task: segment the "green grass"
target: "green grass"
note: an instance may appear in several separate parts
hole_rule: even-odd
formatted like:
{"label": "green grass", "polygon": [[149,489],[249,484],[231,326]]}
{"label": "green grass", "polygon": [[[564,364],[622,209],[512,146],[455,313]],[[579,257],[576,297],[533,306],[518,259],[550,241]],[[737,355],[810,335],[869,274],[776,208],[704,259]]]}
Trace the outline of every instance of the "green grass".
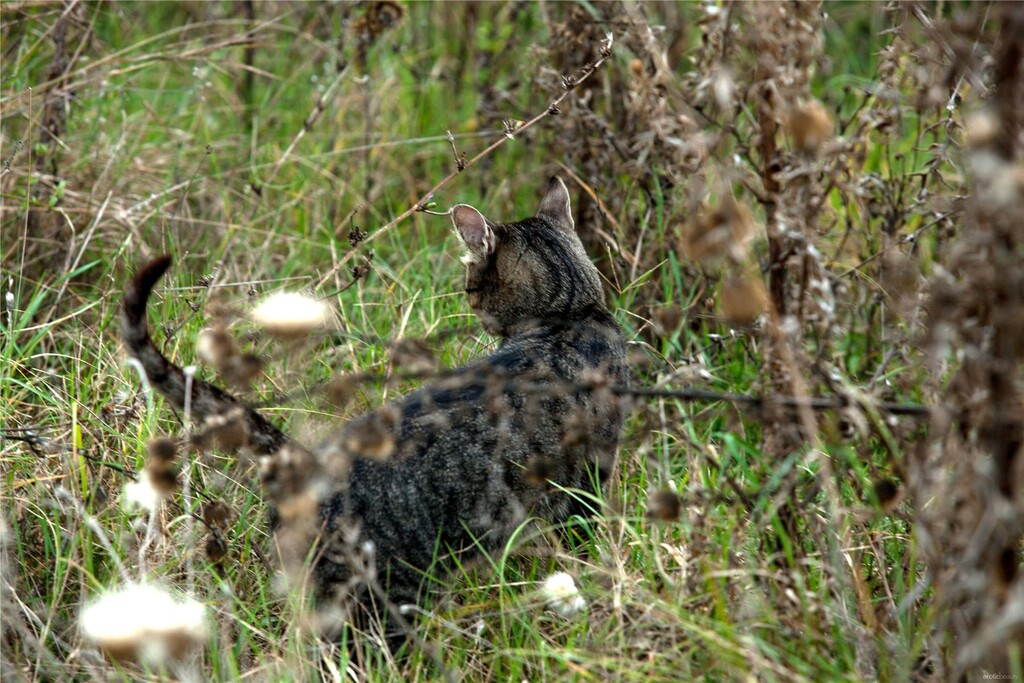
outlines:
{"label": "green grass", "polygon": [[[184,503],[177,495],[160,518],[168,535],[156,538],[143,559],[138,514],[118,502],[127,477],[102,462],[137,471],[151,436],[182,433],[177,417],[143,392],[118,347],[118,301],[127,276],[150,255],[168,252],[176,259],[149,309],[157,341],[172,359],[192,363],[211,300],[244,309],[250,284],[204,289],[197,282],[216,270],[216,283],[252,282],[259,293],[314,285],[348,251],[347,232],[372,230],[408,207],[454,166],[445,131],[469,156],[500,135],[500,120],[480,109],[482,84],[515,94],[500,105],[506,116],[524,119],[542,109],[553,94],[511,85],[549,67],[542,46],[549,34],[540,6],[482,5],[475,31],[466,30],[459,6],[410,3],[399,27],[384,33],[358,58],[353,35],[340,27],[362,12],[283,2],[279,8],[259,8],[255,67],[259,69],[249,108],[241,84],[244,47],[209,48],[220,40],[243,35],[230,3],[87,5],[80,21],[91,29],[91,42],[70,74],[75,86],[61,146],[36,145],[42,104],[30,88],[45,81],[54,50],[46,35],[60,6],[41,5],[9,16],[2,116],[3,156],[15,171],[2,180],[0,429],[32,429],[46,439],[33,449],[23,439],[4,439],[1,452],[6,579],[20,601],[6,604],[21,624],[4,639],[17,676],[88,679],[107,665],[84,649],[75,622],[82,601],[122,578],[97,529],[133,578],[149,577],[182,587],[190,584],[212,614],[210,638],[199,664],[203,679],[315,679],[318,670],[345,669],[344,651],[316,642],[301,597],[283,591],[261,558],[272,550],[253,464],[214,452],[187,461],[193,490],[224,499],[233,511],[223,576],[204,558],[202,525],[182,516]],[[790,453],[782,462],[764,458],[761,423],[734,406],[660,399],[639,406],[625,431],[618,474],[602,505],[602,514],[576,530],[578,547],[549,552],[543,523],[521,530],[532,541],[438,579],[442,589],[419,624],[420,647],[399,663],[369,647],[358,667],[370,680],[437,680],[439,665],[459,680],[862,680],[861,654],[872,651],[881,680],[906,680],[924,649],[923,637],[934,617],[925,603],[897,612],[890,626],[870,633],[857,618],[852,589],[830,573],[816,522],[781,518],[779,488],[788,481],[805,497],[809,517],[835,504],[845,513],[845,557],[860,567],[870,605],[894,609],[916,591],[923,571],[904,518],[880,513],[871,482],[891,473],[893,453],[866,436],[843,441],[833,417],[821,415],[819,440],[837,473],[839,501],[815,487],[821,464],[811,445]],[[445,218],[417,214],[372,244],[371,274],[353,286],[346,268],[320,290],[338,312],[344,333],[291,350],[260,342],[253,348],[272,359],[253,399],[306,442],[410,387],[366,387],[339,414],[310,389],[341,372],[386,372],[388,340],[398,336],[431,338],[442,367],[454,367],[491,350],[462,295],[457,243]],[[648,365],[636,378],[649,385],[675,370],[683,381],[725,392],[757,392],[763,384],[762,338],[713,317],[716,280],[684,261],[675,247],[683,191],[657,180],[655,210],[638,220],[630,207],[644,201],[638,189],[612,210],[623,227],[614,237],[631,250],[642,228],[650,258],[632,279],[610,288],[612,309]],[[546,153],[559,130],[549,123],[510,143],[434,197],[440,208],[467,201],[500,220],[534,211],[538,190],[560,160]],[[814,90],[826,102],[852,107],[838,91],[874,78],[880,9],[844,2],[832,14],[854,20],[827,24],[831,74],[819,75]],[[590,606],[585,614],[565,620],[544,609],[537,584],[552,571],[574,574]],[[852,330],[836,342],[836,359],[852,381],[868,381],[877,366],[863,330]],[[893,169],[886,155],[912,152],[918,140],[909,126],[871,154],[864,168],[888,176],[907,172]],[[646,516],[650,494],[675,485],[684,503],[680,520],[662,523]],[[658,336],[643,319],[659,306],[674,303],[687,313],[680,328]],[[284,159],[321,94],[337,78],[339,57],[348,64],[324,113]],[[55,162],[60,192],[47,191],[31,168],[39,155]],[[109,670],[115,680],[159,679],[161,671]],[[628,69],[629,52],[619,49],[609,68]],[[877,221],[853,247],[878,241]],[[596,179],[616,188],[632,188],[632,179]],[[857,264],[857,255],[840,257],[842,271]],[[54,492],[59,488],[80,503],[80,511]],[[512,39],[521,43],[509,52],[500,51]]]}

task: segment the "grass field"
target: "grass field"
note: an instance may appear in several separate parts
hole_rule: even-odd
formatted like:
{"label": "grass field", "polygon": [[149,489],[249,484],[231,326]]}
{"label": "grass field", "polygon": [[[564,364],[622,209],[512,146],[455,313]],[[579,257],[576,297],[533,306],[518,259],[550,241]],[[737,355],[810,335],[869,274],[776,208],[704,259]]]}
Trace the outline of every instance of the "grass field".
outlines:
{"label": "grass field", "polygon": [[[554,3],[12,2],[0,5],[0,291],[0,527],[2,680],[601,680],[932,681],[1024,677],[1023,457],[1024,237],[1022,11],[1008,4]],[[153,437],[185,433],[181,419],[146,391],[118,345],[118,302],[130,273],[155,254],[170,253],[175,264],[149,307],[156,338],[171,359],[195,365],[199,331],[226,315],[238,341],[267,362],[248,399],[306,443],[417,385],[417,381],[366,381],[340,409],[325,399],[324,385],[339,374],[389,375],[391,339],[425,339],[446,369],[495,349],[464,301],[458,243],[446,217],[410,210],[470,203],[500,221],[532,215],[549,176],[558,174],[570,186],[578,229],[606,281],[611,309],[627,333],[638,387],[613,483],[569,550],[542,523],[526,527],[505,553],[437,577],[402,658],[365,643],[356,654],[317,637],[316,612],[279,579],[255,465],[240,455],[209,449],[184,459],[177,489],[152,516],[123,503]],[[141,579],[171,586],[205,604],[208,629],[203,648],[162,668],[110,663],[79,631],[81,606],[108,587]],[[338,332],[283,346],[261,337],[242,315],[263,294],[300,290],[328,301],[339,318]],[[569,618],[548,608],[540,584],[557,570],[571,573],[588,604]],[[227,525],[208,525],[199,510],[213,499],[230,508]],[[464,156],[474,162],[430,195]],[[590,73],[610,32],[611,55]]]}

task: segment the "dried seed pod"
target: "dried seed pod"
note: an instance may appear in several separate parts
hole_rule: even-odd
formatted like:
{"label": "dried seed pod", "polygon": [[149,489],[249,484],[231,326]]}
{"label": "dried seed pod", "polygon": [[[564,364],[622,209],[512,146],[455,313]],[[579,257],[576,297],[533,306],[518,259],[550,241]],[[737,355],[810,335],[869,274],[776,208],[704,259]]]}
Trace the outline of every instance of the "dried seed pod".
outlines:
{"label": "dried seed pod", "polygon": [[364,263],[353,267],[352,266],[351,273],[353,280],[359,280],[365,277],[369,274],[370,270],[370,266],[368,263]]}
{"label": "dried seed pod", "polygon": [[205,422],[206,428],[206,433],[198,438],[196,442],[205,441],[206,437],[211,437],[216,447],[225,450],[234,450],[245,446],[248,442],[248,435],[245,423],[245,412],[240,406],[223,415],[214,415],[207,418]]}
{"label": "dried seed pod", "polygon": [[755,226],[752,215],[747,207],[737,202],[731,195],[726,195],[713,210],[700,212],[687,226],[683,237],[682,252],[687,259],[709,262],[714,262],[727,257],[738,262],[742,261],[746,258],[749,242],[753,238]]}
{"label": "dried seed pod", "polygon": [[204,523],[209,529],[217,529],[221,530],[226,529],[230,520],[232,515],[230,507],[222,501],[218,500],[212,500],[205,503],[202,508],[202,515]]}
{"label": "dried seed pod", "polygon": [[260,472],[262,485],[266,491],[268,500],[278,505],[288,499],[306,491],[318,470],[315,457],[310,452],[290,442],[284,446],[273,455],[260,458]]}
{"label": "dried seed pod", "polygon": [[654,330],[657,335],[661,337],[669,336],[677,330],[681,324],[683,319],[683,312],[680,306],[673,304],[664,304],[653,311],[652,318],[655,326]]}
{"label": "dried seed pod", "polygon": [[352,374],[344,374],[332,378],[325,387],[324,391],[328,401],[338,410],[344,409],[355,396],[358,389],[362,382],[359,376]]}
{"label": "dried seed pod", "polygon": [[681,512],[681,501],[676,492],[667,488],[656,491],[649,500],[647,513],[650,518],[658,520],[671,522],[679,519]]}
{"label": "dried seed pod", "polygon": [[838,429],[840,434],[843,438],[848,440],[856,438],[866,438],[870,431],[869,422],[861,409],[852,406],[848,406],[839,411],[838,422]]}
{"label": "dried seed pod", "polygon": [[145,473],[151,485],[161,497],[167,497],[178,487],[177,471],[170,468],[155,468],[147,467]]}
{"label": "dried seed pod", "polygon": [[200,361],[220,371],[228,362],[239,354],[238,348],[228,330],[223,325],[219,324],[202,330],[198,335],[195,352]]}
{"label": "dried seed pod", "polygon": [[764,310],[767,304],[767,298],[761,280],[735,276],[731,276],[723,283],[720,300],[723,312],[730,320],[738,324],[748,324],[754,322]]}
{"label": "dried seed pod", "polygon": [[903,489],[898,482],[890,478],[883,478],[873,483],[873,493],[879,505],[883,512],[888,513],[892,511],[901,501],[903,497]]}
{"label": "dried seed pod", "polygon": [[177,443],[168,437],[157,437],[150,440],[147,445],[148,458],[147,459],[149,463],[157,463],[166,464],[173,463],[177,456]]}
{"label": "dried seed pod", "polygon": [[584,445],[588,443],[590,439],[590,435],[589,422],[581,411],[575,411],[565,418],[564,425],[564,429],[561,441],[561,446],[565,449]]}
{"label": "dried seed pod", "polygon": [[374,40],[386,30],[395,26],[403,19],[406,10],[400,3],[393,0],[376,0],[369,3],[364,17],[365,25],[361,30],[370,33],[370,41]]}
{"label": "dried seed pod", "polygon": [[355,247],[367,238],[367,233],[363,231],[357,226],[348,232],[347,238],[351,246]]}
{"label": "dried seed pod", "polygon": [[787,114],[785,121],[786,131],[797,150],[809,154],[816,154],[821,148],[833,135],[834,128],[831,116],[822,104],[816,101],[812,101],[806,104],[792,108]]}
{"label": "dried seed pod", "polygon": [[995,112],[987,108],[975,112],[966,119],[965,124],[967,140],[972,147],[976,148],[993,144],[998,141],[1000,130],[1000,124],[999,119]]}
{"label": "dried seed pod", "polygon": [[306,524],[315,522],[319,508],[319,502],[316,496],[310,490],[301,490],[276,502],[276,510],[278,518],[282,526],[294,526],[297,530]]}
{"label": "dried seed pod", "polygon": [[406,338],[392,342],[389,346],[389,353],[391,361],[394,367],[410,373],[428,373],[436,370],[437,362],[431,349],[423,340]]}
{"label": "dried seed pod", "polygon": [[204,551],[208,560],[214,564],[218,565],[223,564],[228,552],[228,548],[227,544],[220,535],[215,531],[207,536],[204,545]]}
{"label": "dried seed pod", "polygon": [[400,416],[398,409],[392,405],[388,405],[355,420],[349,424],[346,430],[346,449],[356,456],[379,460],[386,460],[394,453],[396,446],[395,432]]}
{"label": "dried seed pod", "polygon": [[237,388],[248,389],[263,370],[263,361],[258,355],[247,353],[235,357],[222,371],[225,380]]}
{"label": "dried seed pod", "polygon": [[548,482],[552,474],[552,469],[551,464],[547,457],[540,455],[533,455],[528,460],[526,464],[525,477],[528,482],[533,485],[538,486],[542,485]]}

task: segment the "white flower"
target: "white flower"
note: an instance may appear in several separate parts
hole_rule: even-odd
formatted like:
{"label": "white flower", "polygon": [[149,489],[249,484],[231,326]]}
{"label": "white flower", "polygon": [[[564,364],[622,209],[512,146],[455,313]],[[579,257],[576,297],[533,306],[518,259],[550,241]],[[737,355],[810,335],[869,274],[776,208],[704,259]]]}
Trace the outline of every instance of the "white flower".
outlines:
{"label": "white flower", "polygon": [[331,319],[331,313],[329,307],[321,301],[298,293],[279,292],[268,297],[251,312],[251,319],[272,334],[284,337],[292,337],[302,335],[327,325]]}
{"label": "white flower", "polygon": [[586,607],[586,600],[581,596],[572,576],[565,572],[558,572],[549,576],[543,583],[541,591],[544,598],[550,608],[563,617],[568,617],[583,611]]}
{"label": "white flower", "polygon": [[180,659],[192,647],[206,639],[205,606],[187,596],[176,597],[164,589],[148,584],[128,584],[103,595],[82,609],[79,625],[84,637],[107,654],[111,659],[159,664],[170,659]]}
{"label": "white flower", "polygon": [[139,475],[139,480],[126,484],[123,501],[130,506],[136,505],[150,512],[156,511],[164,497],[154,484],[148,471],[144,469]]}

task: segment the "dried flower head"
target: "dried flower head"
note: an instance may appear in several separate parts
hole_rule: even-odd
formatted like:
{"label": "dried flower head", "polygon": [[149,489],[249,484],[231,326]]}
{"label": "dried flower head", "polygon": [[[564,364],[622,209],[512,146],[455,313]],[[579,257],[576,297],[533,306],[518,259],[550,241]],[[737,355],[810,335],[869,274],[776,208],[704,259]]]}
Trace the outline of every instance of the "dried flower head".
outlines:
{"label": "dried flower head", "polygon": [[873,493],[881,509],[886,513],[890,512],[902,501],[904,492],[898,481],[888,478],[884,478],[878,480],[873,483]]}
{"label": "dried flower head", "polygon": [[433,372],[437,367],[437,362],[431,349],[424,341],[417,339],[404,338],[393,342],[389,346],[389,350],[391,361],[394,367],[410,373],[426,373]]}
{"label": "dried flower head", "polygon": [[870,425],[863,411],[855,406],[848,406],[839,411],[837,416],[838,430],[841,437],[847,440],[866,438],[870,433]]}
{"label": "dried flower head", "polygon": [[288,339],[300,337],[318,329],[326,327],[332,319],[330,308],[321,301],[302,294],[291,292],[279,292],[268,297],[251,312],[251,319],[269,333],[278,337]]}
{"label": "dried flower head", "polygon": [[350,423],[346,433],[346,449],[357,456],[377,460],[386,460],[394,453],[396,446],[395,433],[400,415],[398,409],[391,405],[387,405]]}
{"label": "dried flower head", "polygon": [[647,514],[653,519],[670,522],[676,521],[679,519],[682,507],[679,495],[674,491],[668,488],[664,488],[657,491],[650,497]]}
{"label": "dried flower head", "polygon": [[394,0],[377,0],[368,3],[365,15],[354,23],[352,28],[354,32],[361,34],[366,33],[368,38],[371,42],[384,32],[400,23],[404,16],[405,10],[403,6]]}
{"label": "dried flower head", "polygon": [[542,584],[541,592],[548,606],[562,617],[568,617],[583,611],[586,607],[586,600],[581,596],[572,576],[565,572],[556,572],[548,577]]}
{"label": "dried flower head", "polygon": [[161,497],[165,498],[170,496],[178,486],[178,474],[175,468],[163,466],[156,467],[146,467],[145,472],[148,477],[151,485]]}
{"label": "dried flower head", "polygon": [[351,274],[354,281],[356,281],[366,277],[370,271],[370,265],[367,258],[367,261],[351,268]]}
{"label": "dried flower head", "polygon": [[986,108],[973,113],[965,120],[965,129],[967,140],[972,147],[976,148],[993,144],[997,141],[1000,131],[1000,125],[998,117],[992,110]]}
{"label": "dried flower head", "polygon": [[160,664],[183,658],[190,649],[202,643],[206,636],[205,609],[202,604],[187,596],[176,596],[164,589],[145,583],[126,585],[106,593],[83,608],[79,622],[83,636],[113,660],[131,662],[138,661],[153,664]]}
{"label": "dried flower head", "polygon": [[748,245],[754,234],[755,225],[749,209],[735,200],[731,195],[726,195],[713,210],[701,212],[686,228],[682,245],[683,256],[691,260],[714,262],[726,257],[738,262],[744,260],[747,254]]}
{"label": "dried flower head", "polygon": [[360,229],[357,225],[347,233],[347,239],[352,247],[356,247],[367,238],[368,234]]}
{"label": "dried flower head", "polygon": [[153,463],[173,463],[177,456],[177,445],[175,441],[166,437],[158,437],[149,441],[147,446],[149,461]]}
{"label": "dried flower head", "polygon": [[813,100],[806,104],[792,108],[787,114],[785,120],[786,130],[794,144],[796,150],[809,154],[816,154],[833,135],[834,127],[831,115],[820,102]]}
{"label": "dried flower head", "polygon": [[276,503],[307,490],[317,473],[317,459],[307,450],[293,443],[288,443],[273,455],[260,457],[260,473],[262,485],[269,500]]}
{"label": "dried flower head", "polygon": [[525,121],[514,119],[505,119],[503,122],[503,126],[505,137],[511,140],[514,139],[516,132],[525,125]]}
{"label": "dried flower head", "polygon": [[238,355],[239,351],[227,328],[222,325],[216,325],[200,331],[196,343],[196,356],[203,362],[219,371],[232,359]]}
{"label": "dried flower head", "polygon": [[226,529],[231,517],[231,509],[223,502],[219,500],[212,500],[205,503],[202,508],[202,515],[204,524],[211,529]]}
{"label": "dried flower head", "polygon": [[140,482],[144,481],[161,497],[168,497],[178,487],[178,474],[175,462],[177,455],[177,444],[167,437],[160,437],[150,441],[147,445],[148,456],[145,468],[140,478]]}
{"label": "dried flower head", "polygon": [[721,304],[724,314],[732,321],[739,324],[748,324],[754,322],[764,310],[767,304],[767,297],[760,279],[737,276],[731,276],[723,283],[721,293]]}
{"label": "dried flower head", "polygon": [[339,410],[344,409],[347,405],[355,396],[362,382],[359,376],[352,374],[342,374],[331,379],[327,384],[324,389],[327,400],[332,406]]}
{"label": "dried flower head", "polygon": [[263,369],[263,360],[257,355],[250,353],[245,353],[236,357],[221,370],[221,374],[227,382],[238,388],[245,389],[250,388],[253,381],[259,376]]}
{"label": "dried flower head", "polygon": [[654,330],[657,335],[663,337],[669,336],[677,330],[682,322],[683,318],[683,311],[681,307],[676,304],[664,304],[653,311],[652,315],[652,319],[654,323]]}
{"label": "dried flower head", "polygon": [[717,106],[722,111],[731,111],[734,104],[734,93],[736,85],[730,71],[726,68],[722,68],[717,71],[712,80],[712,88]]}
{"label": "dried flower head", "polygon": [[574,411],[568,415],[564,421],[564,429],[561,441],[562,448],[570,448],[587,444],[591,437],[591,429],[590,422],[582,411]]}
{"label": "dried flower head", "polygon": [[544,455],[534,455],[529,458],[526,464],[525,477],[530,484],[538,486],[547,483],[552,474],[552,469],[550,461]]}
{"label": "dried flower head", "polygon": [[277,501],[276,505],[277,517],[283,527],[291,526],[299,530],[306,525],[313,524],[316,520],[319,507],[319,499],[309,488],[292,494]]}
{"label": "dried flower head", "polygon": [[204,544],[204,552],[208,560],[215,565],[219,565],[223,564],[227,556],[228,550],[227,544],[217,531],[212,531],[207,537]]}
{"label": "dried flower head", "polygon": [[245,414],[242,409],[237,407],[222,415],[212,415],[207,417],[205,421],[206,429],[200,440],[206,445],[212,440],[216,447],[225,450],[234,450],[245,446],[248,441],[248,434],[245,422]]}

